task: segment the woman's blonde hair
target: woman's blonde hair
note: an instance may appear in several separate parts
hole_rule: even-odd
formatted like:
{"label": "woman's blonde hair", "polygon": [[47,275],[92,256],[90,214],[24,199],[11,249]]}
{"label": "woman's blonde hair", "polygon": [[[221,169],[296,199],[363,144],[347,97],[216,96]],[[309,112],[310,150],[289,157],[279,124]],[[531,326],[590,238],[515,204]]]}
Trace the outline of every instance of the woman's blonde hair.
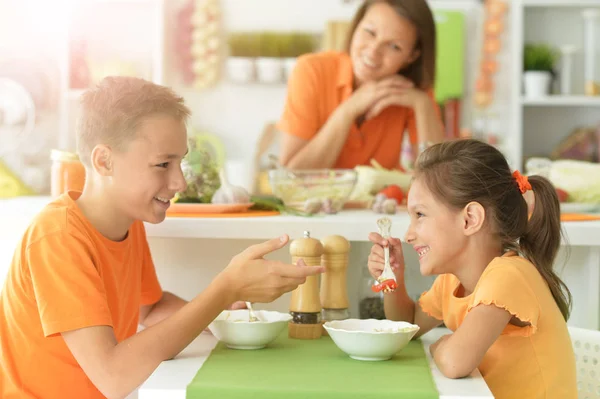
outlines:
{"label": "woman's blonde hair", "polygon": [[356,13],[351,23],[346,42],[346,50],[350,52],[352,38],[359,24],[362,20],[370,6],[377,3],[385,3],[391,6],[395,10],[397,14],[409,20],[416,27],[417,33],[417,40],[414,49],[420,52],[419,57],[412,63],[402,70],[398,71],[398,74],[405,76],[413,82],[415,86],[423,90],[428,90],[434,87],[436,64],[436,28],[434,18],[431,10],[425,0],[365,0]]}
{"label": "woman's blonde hair", "polygon": [[77,152],[84,165],[89,166],[91,153],[95,145],[104,144],[116,150],[122,150],[129,141],[134,138],[137,130],[146,118],[157,114],[167,115],[185,123],[190,115],[190,110],[184,103],[184,99],[169,88],[139,78],[127,77],[106,77],[95,88],[88,90],[82,95],[80,103],[80,115],[77,125]]}

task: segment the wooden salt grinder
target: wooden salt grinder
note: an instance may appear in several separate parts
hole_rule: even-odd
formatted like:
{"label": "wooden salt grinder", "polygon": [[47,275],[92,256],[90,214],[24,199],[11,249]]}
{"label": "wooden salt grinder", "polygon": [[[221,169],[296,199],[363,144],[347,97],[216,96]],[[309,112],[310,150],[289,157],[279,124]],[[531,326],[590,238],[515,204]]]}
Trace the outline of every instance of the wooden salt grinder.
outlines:
{"label": "wooden salt grinder", "polygon": [[[320,296],[322,308],[322,318],[323,322],[334,320],[341,320],[349,318],[349,304],[347,290],[347,279],[348,257],[350,249],[350,242],[342,236],[336,235],[325,237],[322,241],[324,252],[322,256],[322,264],[326,270],[321,279]],[[325,335],[327,331],[323,329]]]}
{"label": "wooden salt grinder", "polygon": [[[292,319],[288,325],[288,333],[290,338],[303,339],[316,339],[321,337],[322,326],[320,322],[321,317],[321,307],[319,295],[319,276],[309,276],[304,283],[297,287],[292,293],[290,307],[290,312]],[[310,237],[310,232],[304,231],[304,238],[294,240],[290,245],[290,253],[292,257],[292,263],[296,265],[299,259],[303,259],[307,266],[317,266],[321,265],[321,256],[323,253],[323,246],[319,240]]]}

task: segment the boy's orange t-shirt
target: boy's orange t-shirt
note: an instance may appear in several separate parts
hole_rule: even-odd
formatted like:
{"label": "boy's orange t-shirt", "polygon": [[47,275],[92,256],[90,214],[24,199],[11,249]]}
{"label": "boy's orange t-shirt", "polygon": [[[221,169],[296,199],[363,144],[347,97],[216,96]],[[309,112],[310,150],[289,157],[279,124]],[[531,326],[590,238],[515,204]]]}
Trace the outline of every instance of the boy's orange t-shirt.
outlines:
{"label": "boy's orange t-shirt", "polygon": [[526,398],[531,399],[577,399],[576,367],[574,354],[567,325],[544,279],[533,264],[521,256],[509,255],[494,259],[486,268],[472,294],[459,298],[455,294],[461,283],[454,275],[448,274],[438,276],[431,289],[423,294],[419,301],[421,308],[431,316],[443,321],[450,330],[456,331],[470,310],[481,304],[503,308],[523,322],[528,322],[531,326],[519,327],[509,324],[487,352],[478,368],[496,399]]}
{"label": "boy's orange t-shirt", "polygon": [[95,229],[80,211],[75,201],[79,194],[71,192],[60,197],[45,207],[29,226],[16,250],[0,299],[0,397],[4,399],[27,399],[100,398],[104,397],[90,381],[69,350],[62,337],[61,332],[93,326],[106,325],[113,327],[117,340],[121,341],[135,334],[137,330],[140,306],[157,303],[163,294],[155,272],[142,222],[135,222],[122,242],[108,240]]}
{"label": "boy's orange t-shirt", "polygon": [[[300,57],[289,79],[285,108],[277,127],[279,131],[310,141],[320,130],[337,108],[352,95],[354,77],[351,59],[347,53],[330,51],[307,54]],[[358,165],[369,165],[372,158],[388,169],[397,168],[399,164],[404,134],[408,131],[409,139],[414,151],[418,141],[415,115],[412,109],[399,106],[389,106],[375,117],[365,122],[359,127],[354,122],[334,168],[353,168]],[[433,94],[430,90],[429,95],[439,117],[441,112],[434,100]]]}

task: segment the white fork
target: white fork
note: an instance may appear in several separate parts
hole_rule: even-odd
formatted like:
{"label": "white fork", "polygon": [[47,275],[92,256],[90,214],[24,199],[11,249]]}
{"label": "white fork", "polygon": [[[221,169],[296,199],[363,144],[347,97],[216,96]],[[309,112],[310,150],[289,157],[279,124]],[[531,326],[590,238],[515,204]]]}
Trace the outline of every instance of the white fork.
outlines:
{"label": "white fork", "polygon": [[[389,242],[388,245],[384,247],[384,270],[378,279],[379,283],[389,279],[397,280],[391,268],[389,253]],[[379,218],[377,222],[379,233],[382,237],[387,240],[391,235],[391,220],[388,218]]]}
{"label": "white fork", "polygon": [[252,308],[252,306],[250,302],[246,301],[245,303],[249,311],[249,322],[254,322],[259,321],[261,320],[257,317],[256,316]]}

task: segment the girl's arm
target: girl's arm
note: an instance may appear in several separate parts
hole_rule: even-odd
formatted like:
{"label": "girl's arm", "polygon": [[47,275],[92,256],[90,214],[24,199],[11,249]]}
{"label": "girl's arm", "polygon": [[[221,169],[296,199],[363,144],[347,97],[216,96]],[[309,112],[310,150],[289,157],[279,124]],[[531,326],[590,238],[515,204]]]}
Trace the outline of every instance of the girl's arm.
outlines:
{"label": "girl's arm", "polygon": [[398,285],[395,291],[391,293],[384,294],[384,309],[386,318],[390,320],[399,321],[405,321],[419,326],[420,328],[415,338],[420,336],[432,329],[440,325],[442,321],[431,316],[424,312],[410,297],[406,289],[404,274],[405,270],[404,258],[401,241],[397,238],[391,237],[384,239],[379,233],[369,233],[369,239],[373,244],[368,260],[368,268],[370,273],[375,279],[380,276],[384,268],[384,246],[389,245],[390,249],[390,265],[395,276]]}
{"label": "girl's arm", "polygon": [[418,325],[420,328],[414,338],[417,338],[434,328],[442,324],[442,321],[435,318],[429,315],[422,310],[420,306],[411,299],[408,294],[405,286],[404,279],[397,279],[398,287],[393,293],[385,294],[384,299],[384,310],[387,319],[398,321],[406,321],[410,323]]}
{"label": "girl's arm", "polygon": [[430,351],[438,368],[447,378],[461,378],[467,376],[478,367],[487,351],[500,335],[511,319],[512,315],[504,309],[491,305],[481,305],[475,307],[468,313],[460,327],[452,334],[443,336],[434,344],[430,347]]}

